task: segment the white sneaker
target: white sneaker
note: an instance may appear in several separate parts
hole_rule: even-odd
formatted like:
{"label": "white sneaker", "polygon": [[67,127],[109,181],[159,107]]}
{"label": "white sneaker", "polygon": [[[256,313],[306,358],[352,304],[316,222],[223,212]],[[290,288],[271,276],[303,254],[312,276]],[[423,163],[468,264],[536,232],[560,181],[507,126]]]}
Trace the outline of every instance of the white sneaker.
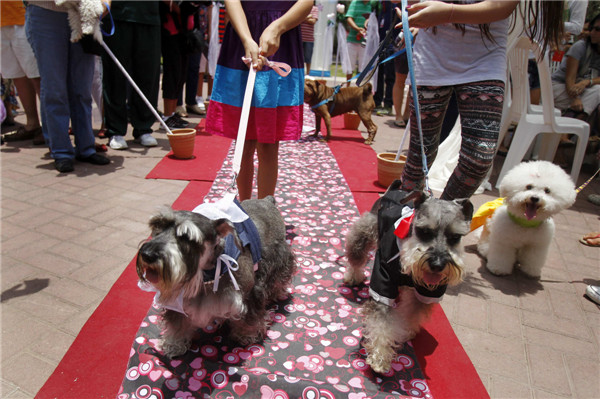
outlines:
{"label": "white sneaker", "polygon": [[204,100],[202,96],[196,96],[196,102],[199,106],[199,104],[204,104]]}
{"label": "white sneaker", "polygon": [[124,150],[128,148],[127,142],[125,141],[124,137],[119,135],[114,135],[116,136],[112,136],[109,142],[109,145],[111,149],[118,150]]}
{"label": "white sneaker", "polygon": [[586,289],[586,294],[591,300],[600,305],[600,286],[588,285]]}
{"label": "white sneaker", "polygon": [[135,142],[141,144],[142,146],[149,147],[157,146],[158,145],[157,141],[150,133],[146,133],[135,139]]}

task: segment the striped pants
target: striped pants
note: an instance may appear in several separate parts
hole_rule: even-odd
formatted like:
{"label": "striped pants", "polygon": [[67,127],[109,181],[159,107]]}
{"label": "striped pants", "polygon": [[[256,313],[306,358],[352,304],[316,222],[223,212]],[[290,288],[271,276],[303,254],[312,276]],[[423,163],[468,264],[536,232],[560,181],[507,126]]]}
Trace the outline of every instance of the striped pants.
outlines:
{"label": "striped pants", "polygon": [[[425,153],[428,169],[437,156],[441,129],[447,106],[453,90],[456,90],[459,113],[461,120],[461,145],[458,163],[447,183],[441,198],[447,200],[470,197],[481,184],[491,166],[495,153],[501,120],[504,97],[504,82],[495,80],[477,82],[452,86],[418,86],[418,93]],[[411,99],[410,142],[406,164],[401,178],[403,190],[409,191],[423,189],[424,179],[420,137],[416,120],[414,105]]]}

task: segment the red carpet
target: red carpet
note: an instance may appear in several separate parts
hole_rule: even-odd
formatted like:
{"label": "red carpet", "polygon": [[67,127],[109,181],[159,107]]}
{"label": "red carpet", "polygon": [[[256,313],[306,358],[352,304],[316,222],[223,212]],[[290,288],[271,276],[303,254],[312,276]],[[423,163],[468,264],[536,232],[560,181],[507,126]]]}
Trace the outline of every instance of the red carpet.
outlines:
{"label": "red carpet", "polygon": [[[123,376],[130,354],[132,340],[151,304],[153,295],[139,290],[136,284],[135,263],[131,262],[85,325],[55,371],[35,398],[94,398],[115,397]],[[441,307],[437,305],[431,320],[413,342],[418,359],[434,398],[454,397],[475,398],[489,397],[472,364],[454,333]],[[169,178],[201,181],[191,181],[173,207],[177,209],[191,209],[201,201],[209,190],[229,148],[230,140],[211,137],[199,134],[196,143],[196,158],[188,161],[178,160],[165,157],[150,174],[147,178]],[[375,154],[371,148],[363,144],[360,132],[341,129],[341,118],[334,118],[333,138],[329,145],[352,192],[360,212],[366,211],[384,190],[377,185]],[[190,168],[190,164],[199,165]]]}
{"label": "red carpet", "polygon": [[194,156],[190,159],[178,159],[169,154],[159,162],[156,167],[145,177],[151,179],[163,179],[195,181],[193,180],[213,181],[217,172],[221,169],[223,160],[224,160],[233,140],[217,136],[212,136],[204,131],[204,120],[203,118],[196,128],[197,132],[194,148]]}

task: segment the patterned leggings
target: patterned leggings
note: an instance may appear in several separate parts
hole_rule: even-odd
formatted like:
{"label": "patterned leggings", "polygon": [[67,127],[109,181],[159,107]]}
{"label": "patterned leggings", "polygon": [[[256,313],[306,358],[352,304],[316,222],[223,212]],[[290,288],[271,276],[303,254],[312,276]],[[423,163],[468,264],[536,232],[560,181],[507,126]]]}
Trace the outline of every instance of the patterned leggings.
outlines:
{"label": "patterned leggings", "polygon": [[[482,182],[491,166],[495,153],[501,120],[504,97],[504,82],[493,80],[444,87],[418,86],[418,92],[425,152],[429,169],[437,155],[441,127],[452,91],[456,90],[459,113],[461,120],[461,133],[462,139],[458,163],[449,179],[441,198],[447,200],[470,197]],[[424,176],[421,158],[421,146],[417,123],[410,122],[411,132],[407,161],[402,176],[402,189],[408,191],[424,188]],[[413,101],[411,101],[411,122],[416,120]]]}

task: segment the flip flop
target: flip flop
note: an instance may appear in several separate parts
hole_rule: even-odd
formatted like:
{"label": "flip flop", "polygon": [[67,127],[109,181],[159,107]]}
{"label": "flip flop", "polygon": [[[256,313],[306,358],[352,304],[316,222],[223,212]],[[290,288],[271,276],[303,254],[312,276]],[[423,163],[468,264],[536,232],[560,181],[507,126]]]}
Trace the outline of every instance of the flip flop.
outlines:
{"label": "flip flop", "polygon": [[592,247],[600,247],[600,242],[596,243],[591,243],[587,241],[589,240],[593,240],[600,239],[600,233],[591,233],[583,236],[583,237],[578,241],[584,245]]}
{"label": "flip flop", "polygon": [[394,123],[394,125],[401,128],[405,128],[406,126],[406,122],[404,120],[400,120],[400,121],[395,120]]}

